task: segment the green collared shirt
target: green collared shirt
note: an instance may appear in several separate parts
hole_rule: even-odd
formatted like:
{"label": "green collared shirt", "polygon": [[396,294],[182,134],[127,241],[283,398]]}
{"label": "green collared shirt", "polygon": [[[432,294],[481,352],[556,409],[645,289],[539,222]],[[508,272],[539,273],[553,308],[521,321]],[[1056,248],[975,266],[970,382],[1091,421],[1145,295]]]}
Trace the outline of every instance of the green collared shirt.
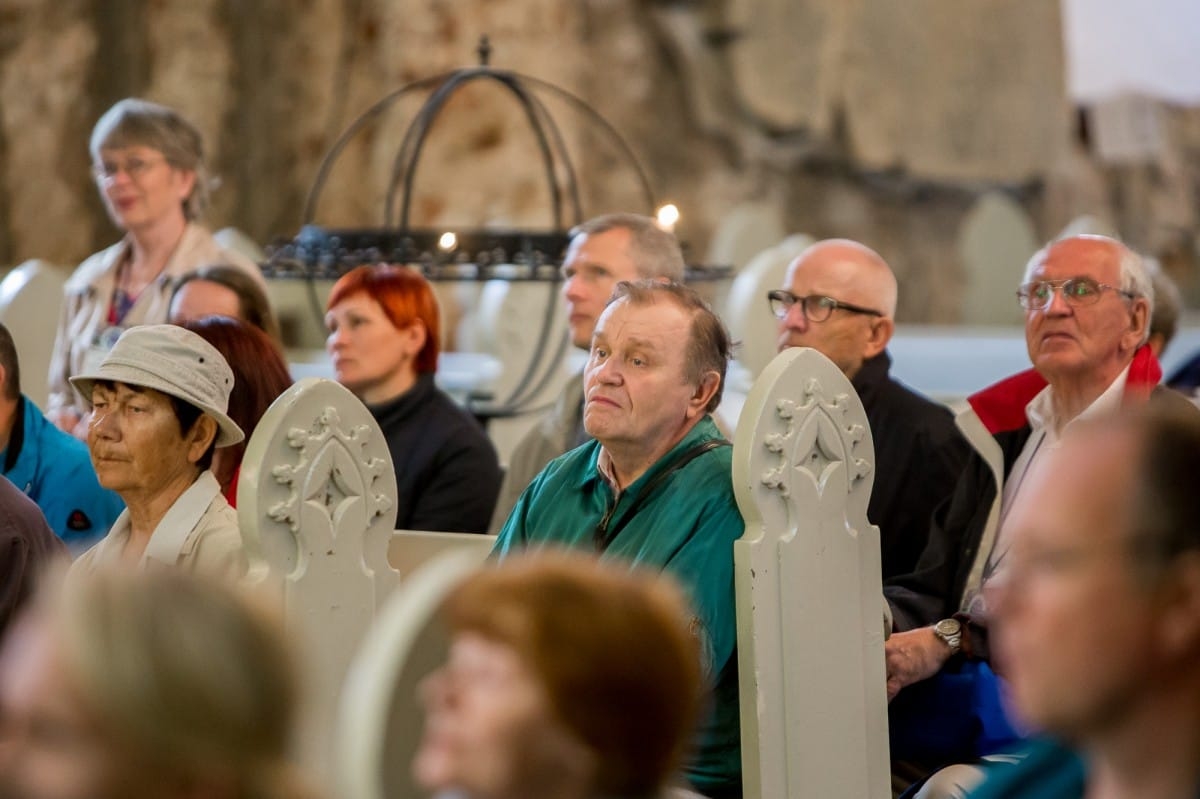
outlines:
{"label": "green collared shirt", "polygon": [[743,534],[744,522],[734,500],[731,472],[732,448],[720,447],[695,458],[651,489],[651,494],[635,508],[640,492],[680,455],[700,443],[722,437],[710,416],[704,418],[667,454],[618,495],[596,468],[601,444],[591,441],[551,461],[523,492],[500,533],[492,556],[500,558],[527,547],[553,545],[595,551],[595,529],[611,508],[608,530],[616,532],[601,556],[668,571],[689,594],[695,615],[693,626],[704,645],[705,668],[713,682],[713,708],[703,727],[697,752],[684,771],[698,791],[739,786],[741,769],[736,657],[736,627],[734,605],[733,542]]}

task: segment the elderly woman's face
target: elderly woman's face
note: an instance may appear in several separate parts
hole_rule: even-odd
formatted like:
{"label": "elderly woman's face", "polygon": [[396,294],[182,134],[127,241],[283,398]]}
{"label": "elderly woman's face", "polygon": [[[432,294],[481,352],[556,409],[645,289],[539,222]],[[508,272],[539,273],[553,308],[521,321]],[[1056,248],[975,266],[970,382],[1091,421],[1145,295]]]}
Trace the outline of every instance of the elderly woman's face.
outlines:
{"label": "elderly woman's face", "polygon": [[115,147],[100,150],[100,159],[92,165],[99,189],[113,223],[122,229],[135,232],[176,216],[180,219],[184,218],[183,204],[194,188],[196,176],[194,172],[177,168],[168,163],[162,152],[147,146]]}
{"label": "elderly woman's face", "polygon": [[420,686],[420,698],[426,710],[424,733],[412,767],[417,782],[428,790],[458,789],[469,795],[496,797],[538,795],[546,788],[584,785],[591,766],[585,748],[553,716],[543,686],[512,648],[474,633],[461,633],[454,638],[447,663],[428,677]]}
{"label": "elderly woman's face", "polygon": [[196,463],[207,449],[208,441],[196,441],[196,430],[183,435],[168,396],[153,389],[134,388],[117,382],[112,388],[96,384],[92,393],[93,410],[88,429],[88,444],[93,464],[101,485],[119,493],[128,505],[155,496],[162,490],[181,481],[191,482],[195,478]]}

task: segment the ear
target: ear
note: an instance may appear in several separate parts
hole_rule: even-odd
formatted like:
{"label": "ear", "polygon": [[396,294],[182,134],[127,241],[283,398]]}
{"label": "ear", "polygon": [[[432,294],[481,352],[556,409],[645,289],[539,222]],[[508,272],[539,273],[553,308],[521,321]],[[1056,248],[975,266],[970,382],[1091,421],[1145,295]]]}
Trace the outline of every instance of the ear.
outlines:
{"label": "ear", "polygon": [[1143,297],[1137,297],[1131,302],[1130,317],[1130,328],[1122,338],[1122,343],[1127,346],[1127,351],[1132,352],[1140,346],[1146,333],[1147,328],[1150,322],[1150,308],[1148,300]]}
{"label": "ear", "polygon": [[885,317],[871,318],[870,336],[864,349],[864,361],[880,354],[887,346],[894,332],[894,320]]}
{"label": "ear", "polygon": [[414,320],[411,324],[401,330],[402,336],[403,347],[406,353],[411,357],[415,357],[424,348],[428,336],[428,332],[424,324],[418,320]]}
{"label": "ear", "polygon": [[196,172],[192,170],[177,169],[175,170],[179,177],[180,185],[180,201],[185,203],[195,187],[197,178]]}
{"label": "ear", "polygon": [[708,412],[706,407],[720,386],[721,379],[719,374],[715,371],[709,371],[703,374],[700,381],[688,403],[686,418],[693,419]]}
{"label": "ear", "polygon": [[207,414],[201,414],[185,437],[185,442],[187,446],[187,454],[189,462],[197,463],[215,439],[218,431],[217,421]]}
{"label": "ear", "polygon": [[1200,552],[1192,551],[1176,557],[1168,568],[1169,576],[1165,577],[1161,591],[1159,621],[1160,640],[1164,653],[1178,660],[1193,660],[1200,651]]}

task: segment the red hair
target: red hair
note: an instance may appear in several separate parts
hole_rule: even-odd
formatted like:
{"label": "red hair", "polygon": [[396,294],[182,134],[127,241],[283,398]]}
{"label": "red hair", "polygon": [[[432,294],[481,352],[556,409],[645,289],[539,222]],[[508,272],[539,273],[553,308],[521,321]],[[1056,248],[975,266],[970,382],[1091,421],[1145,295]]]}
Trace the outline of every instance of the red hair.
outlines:
{"label": "red hair", "polygon": [[402,266],[380,264],[359,266],[342,276],[333,286],[327,302],[327,312],[343,301],[363,292],[379,304],[390,322],[398,329],[404,329],[419,321],[426,330],[425,344],[414,360],[414,368],[417,374],[436,372],[439,351],[440,317],[436,298],[428,281],[415,270]]}
{"label": "red hair", "polygon": [[228,448],[231,463],[222,464],[221,473],[217,477],[223,489],[227,488],[241,462],[245,447],[254,429],[268,408],[293,382],[280,350],[272,338],[260,328],[238,319],[214,315],[186,322],[182,326],[200,336],[215,347],[227,361],[234,375],[234,385],[229,399],[228,414],[244,431],[246,439]]}

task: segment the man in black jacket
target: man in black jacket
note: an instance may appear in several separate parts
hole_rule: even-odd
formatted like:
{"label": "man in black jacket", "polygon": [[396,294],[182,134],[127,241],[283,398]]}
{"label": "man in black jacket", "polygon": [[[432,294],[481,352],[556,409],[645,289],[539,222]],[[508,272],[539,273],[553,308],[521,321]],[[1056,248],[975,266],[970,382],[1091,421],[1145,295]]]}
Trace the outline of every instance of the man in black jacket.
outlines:
{"label": "man in black jacket", "polygon": [[887,264],[876,252],[855,241],[835,239],[818,242],[801,253],[788,267],[784,289],[768,292],[769,303],[779,322],[778,350],[798,346],[812,347],[833,361],[850,379],[863,404],[871,428],[876,462],[874,481],[867,518],[880,528],[882,571],[884,579],[912,571],[924,547],[934,507],[950,495],[969,451],[947,408],[920,395],[888,376],[891,360],[885,349],[893,334],[898,282]]}

